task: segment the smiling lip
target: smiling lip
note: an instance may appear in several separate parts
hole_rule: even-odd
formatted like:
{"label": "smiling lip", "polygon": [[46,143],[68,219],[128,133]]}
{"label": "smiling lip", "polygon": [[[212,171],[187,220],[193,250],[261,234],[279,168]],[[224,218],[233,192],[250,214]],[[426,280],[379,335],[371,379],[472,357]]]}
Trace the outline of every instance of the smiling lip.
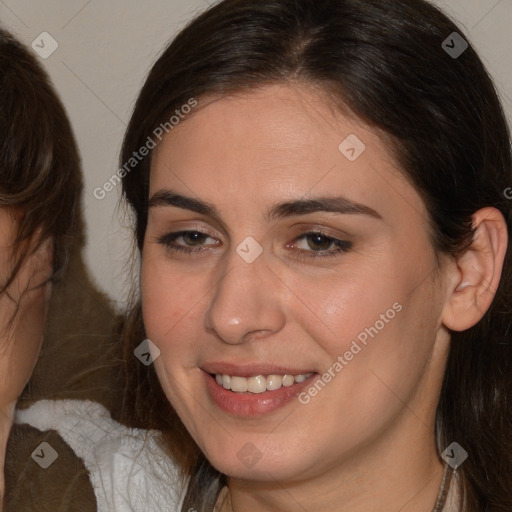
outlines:
{"label": "smiling lip", "polygon": [[[309,386],[319,374],[310,371],[285,369],[274,366],[259,366],[243,367],[226,364],[206,365],[202,371],[208,393],[213,402],[223,411],[236,416],[251,417],[268,414],[284,406],[296,397],[304,387]],[[249,378],[257,375],[286,374],[301,374],[314,373],[302,382],[275,390],[258,393],[239,393],[227,390],[216,382],[215,377],[219,373]]]}

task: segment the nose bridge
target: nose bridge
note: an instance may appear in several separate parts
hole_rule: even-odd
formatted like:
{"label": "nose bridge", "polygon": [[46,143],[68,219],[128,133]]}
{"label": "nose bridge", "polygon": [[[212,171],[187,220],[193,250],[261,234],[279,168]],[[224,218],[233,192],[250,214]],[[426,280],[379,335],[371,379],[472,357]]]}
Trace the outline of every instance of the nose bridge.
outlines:
{"label": "nose bridge", "polygon": [[256,255],[254,243],[250,240],[245,240],[234,250],[230,251],[228,263],[226,272],[216,285],[205,318],[206,328],[214,331],[223,341],[233,344],[242,343],[247,334],[257,331],[277,332],[284,326],[284,314],[279,299],[279,291],[272,283],[272,274],[267,265],[263,253]]}

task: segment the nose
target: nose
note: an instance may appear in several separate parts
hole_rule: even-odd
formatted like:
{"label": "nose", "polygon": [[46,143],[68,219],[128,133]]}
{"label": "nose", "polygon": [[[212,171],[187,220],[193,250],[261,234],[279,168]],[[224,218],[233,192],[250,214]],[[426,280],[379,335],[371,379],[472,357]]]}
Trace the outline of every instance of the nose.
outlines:
{"label": "nose", "polygon": [[231,344],[240,344],[252,337],[266,335],[279,332],[285,326],[285,313],[283,309],[283,292],[281,284],[274,274],[267,265],[263,253],[255,262],[247,263],[234,250],[230,257],[229,265],[225,273],[214,290],[213,296],[205,316],[205,326],[208,331],[212,331],[225,342]]}

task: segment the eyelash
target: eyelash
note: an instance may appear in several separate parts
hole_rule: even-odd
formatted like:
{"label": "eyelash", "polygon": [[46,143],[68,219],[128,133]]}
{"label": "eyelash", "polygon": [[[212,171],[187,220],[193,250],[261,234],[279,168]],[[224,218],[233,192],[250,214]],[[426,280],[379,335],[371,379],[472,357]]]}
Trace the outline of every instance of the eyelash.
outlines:
{"label": "eyelash", "polygon": [[[320,231],[310,231],[301,235],[293,240],[295,241],[314,236],[321,237],[330,243],[334,243],[336,248],[324,251],[314,251],[300,250],[298,258],[308,259],[322,257],[333,257],[340,254],[348,252],[352,247],[352,242],[337,239],[326,235]],[[204,247],[189,247],[173,244],[177,239],[188,234],[199,234],[209,238],[209,235],[200,231],[194,230],[188,231],[181,231],[167,234],[157,239],[158,243],[164,245],[168,250],[178,252],[189,254],[203,251]]]}

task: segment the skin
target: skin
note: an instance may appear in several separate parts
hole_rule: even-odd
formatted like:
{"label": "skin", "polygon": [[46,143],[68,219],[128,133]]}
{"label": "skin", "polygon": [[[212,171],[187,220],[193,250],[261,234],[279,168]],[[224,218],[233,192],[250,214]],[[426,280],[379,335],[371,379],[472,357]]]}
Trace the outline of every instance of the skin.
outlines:
{"label": "skin", "polygon": [[[52,245],[50,241],[43,242],[38,249],[34,251],[38,233],[27,243],[31,254],[25,261],[14,280],[0,296],[0,462],[3,469],[7,441],[12,424],[16,401],[26,385],[35,365],[41,346],[51,287],[50,279],[52,272]],[[10,209],[0,207],[0,283],[6,283],[13,265],[12,250],[19,214]],[[4,494],[3,470],[0,475],[0,497]]]}
{"label": "skin", "polygon": [[[154,366],[168,398],[211,463],[229,476],[229,497],[221,510],[286,511],[432,511],[444,469],[435,448],[433,425],[450,339],[448,329],[465,330],[477,322],[488,308],[498,284],[507,243],[506,224],[497,209],[482,209],[474,217],[478,229],[475,244],[459,261],[439,255],[439,267],[429,238],[426,207],[412,185],[407,181],[380,134],[357,120],[333,111],[318,92],[293,85],[271,85],[254,92],[210,101],[168,134],[153,156],[149,197],[165,189],[213,204],[218,211],[218,218],[174,206],[151,206],[142,254],[141,284],[144,320],[148,337],[161,349]],[[325,372],[350,348],[352,341],[397,302],[404,308],[305,406],[295,400],[269,414],[245,419],[223,412],[209,397],[199,368],[213,360],[236,363],[270,363]],[[314,197],[341,196],[376,210],[381,219],[361,214],[318,212],[269,220],[265,214],[274,204]],[[331,256],[310,257],[320,244],[322,252],[334,246],[302,235],[321,228],[326,237],[351,241],[351,250]],[[161,236],[184,230],[205,232],[205,237],[175,239],[173,245],[201,248],[201,252],[182,254],[162,243]],[[367,146],[363,154],[351,163],[337,148],[349,134],[355,134]],[[264,252],[251,264],[243,260],[235,250],[249,235],[258,241]],[[250,468],[236,454],[251,442],[262,458]]]}

